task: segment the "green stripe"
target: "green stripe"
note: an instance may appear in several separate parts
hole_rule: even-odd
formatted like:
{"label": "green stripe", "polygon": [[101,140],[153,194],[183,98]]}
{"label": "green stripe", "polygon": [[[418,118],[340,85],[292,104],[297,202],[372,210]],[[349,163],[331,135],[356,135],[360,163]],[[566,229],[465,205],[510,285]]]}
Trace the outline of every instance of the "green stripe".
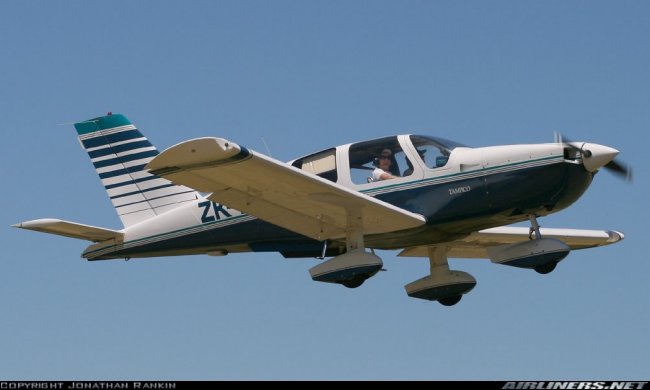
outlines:
{"label": "green stripe", "polygon": [[197,228],[216,224],[228,221],[232,221],[244,217],[248,217],[248,214],[242,213],[241,215],[235,216],[228,218],[224,219],[192,226],[168,232],[166,232],[130,241],[127,241],[120,244],[109,246],[101,248],[88,252],[83,252],[84,255],[93,253],[115,247],[122,246],[122,247],[128,244],[138,243],[139,242],[156,238],[161,236],[170,235],[181,232]]}
{"label": "green stripe", "polygon": [[131,122],[123,115],[117,114],[94,118],[83,122],[75,123],[74,126],[77,131],[79,135],[82,135],[95,132],[101,130],[108,129],[131,124]]}
{"label": "green stripe", "polygon": [[560,159],[564,160],[562,156],[558,155],[559,156],[554,156],[542,158],[534,160],[529,160],[522,162],[516,162],[492,167],[484,168],[466,172],[456,173],[447,175],[416,180],[408,182],[389,185],[360,191],[360,192],[364,193],[368,192],[372,192],[404,186],[408,186],[419,183],[437,181],[443,179],[457,176],[473,174],[490,171],[507,167],[511,166],[528,164],[533,162],[550,160],[557,159],[560,163]]}

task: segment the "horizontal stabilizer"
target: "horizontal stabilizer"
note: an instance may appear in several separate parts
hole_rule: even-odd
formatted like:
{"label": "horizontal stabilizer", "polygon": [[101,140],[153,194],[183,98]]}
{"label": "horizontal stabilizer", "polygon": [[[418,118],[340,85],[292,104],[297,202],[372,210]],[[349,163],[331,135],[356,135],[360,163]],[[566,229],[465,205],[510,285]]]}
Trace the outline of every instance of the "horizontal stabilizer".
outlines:
{"label": "horizontal stabilizer", "polygon": [[11,226],[24,229],[53,234],[96,242],[111,240],[122,241],[123,237],[123,233],[119,231],[82,224],[56,219],[40,219],[19,223]]}

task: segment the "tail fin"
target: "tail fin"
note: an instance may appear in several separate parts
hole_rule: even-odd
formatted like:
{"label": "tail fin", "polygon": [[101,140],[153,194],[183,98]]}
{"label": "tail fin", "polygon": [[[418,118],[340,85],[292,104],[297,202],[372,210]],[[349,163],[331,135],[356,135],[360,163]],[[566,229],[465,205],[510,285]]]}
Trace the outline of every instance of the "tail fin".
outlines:
{"label": "tail fin", "polygon": [[182,203],[197,199],[199,195],[193,190],[187,187],[173,184],[167,180],[151,174],[143,169],[147,163],[159,153],[156,149],[124,115],[113,115],[109,115],[74,124],[83,148],[87,151],[100,178],[124,226],[128,227],[176,207]]}

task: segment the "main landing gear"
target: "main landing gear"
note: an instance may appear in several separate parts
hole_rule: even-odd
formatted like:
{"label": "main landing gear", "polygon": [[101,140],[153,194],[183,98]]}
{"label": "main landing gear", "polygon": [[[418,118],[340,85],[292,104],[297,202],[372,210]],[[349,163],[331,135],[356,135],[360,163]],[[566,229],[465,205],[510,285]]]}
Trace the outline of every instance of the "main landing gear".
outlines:
{"label": "main landing gear", "polygon": [[[538,223],[535,215],[529,215],[529,219],[531,224],[529,231],[529,239],[532,240],[534,239],[537,240],[543,239],[540,231],[540,227]],[[540,274],[547,274],[553,271],[556,267],[559,261],[555,261],[535,266],[533,269]]]}
{"label": "main landing gear", "polygon": [[530,241],[488,248],[488,255],[492,262],[516,267],[533,269],[540,274],[547,274],[551,272],[556,268],[557,264],[569,254],[570,248],[563,241],[552,238],[543,238],[535,215],[530,215],[529,218],[531,224],[529,236]]}
{"label": "main landing gear", "polygon": [[348,220],[346,230],[346,253],[335,257],[324,262],[314,267],[309,270],[311,276],[314,281],[318,281],[332,283],[337,283],[349,288],[356,288],[360,286],[369,278],[375,275],[383,267],[383,263],[381,259],[373,253],[369,253],[365,251],[365,245],[361,220],[361,210],[348,209]]}
{"label": "main landing gear", "polygon": [[450,270],[446,253],[448,248],[442,247],[429,247],[428,251],[430,266],[430,275],[417,280],[405,286],[405,290],[410,297],[418,298],[433,301],[437,301],[443,305],[450,306],[457,304],[461,299],[463,294],[467,293],[475,287],[476,281],[473,276],[465,272]]}
{"label": "main landing gear", "polygon": [[[568,255],[568,252],[557,261],[551,261],[547,263],[538,265],[532,268],[538,273],[541,274],[547,274],[553,271],[556,267],[559,261]],[[534,235],[534,239],[539,240],[543,238],[540,231],[540,227],[538,223],[535,215],[529,215],[529,218],[531,225],[529,232],[529,239],[533,240],[533,233]]]}

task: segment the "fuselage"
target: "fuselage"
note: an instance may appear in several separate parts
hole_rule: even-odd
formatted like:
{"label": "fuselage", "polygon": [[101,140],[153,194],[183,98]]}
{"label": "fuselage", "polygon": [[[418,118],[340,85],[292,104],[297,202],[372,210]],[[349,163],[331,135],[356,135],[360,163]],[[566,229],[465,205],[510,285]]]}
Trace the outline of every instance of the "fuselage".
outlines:
{"label": "fuselage", "polygon": [[[579,156],[568,155],[563,144],[514,145],[479,148],[469,148],[437,138],[403,135],[355,143],[324,150],[289,162],[293,166],[394,205],[426,217],[427,225],[414,229],[366,237],[366,244],[368,248],[389,249],[410,247],[454,240],[478,230],[527,220],[530,214],[541,216],[562,210],[577,200],[590,185],[593,174],[585,169]],[[203,198],[199,198],[158,216],[124,229],[124,242],[102,243],[90,246],[82,256],[91,260],[193,254],[221,255],[234,252],[279,252],[288,257],[314,257],[322,255],[323,243],[306,237]],[[394,179],[373,181],[368,177],[377,164],[373,157],[386,148],[392,150]],[[345,240],[327,243],[327,257],[345,252]]]}

